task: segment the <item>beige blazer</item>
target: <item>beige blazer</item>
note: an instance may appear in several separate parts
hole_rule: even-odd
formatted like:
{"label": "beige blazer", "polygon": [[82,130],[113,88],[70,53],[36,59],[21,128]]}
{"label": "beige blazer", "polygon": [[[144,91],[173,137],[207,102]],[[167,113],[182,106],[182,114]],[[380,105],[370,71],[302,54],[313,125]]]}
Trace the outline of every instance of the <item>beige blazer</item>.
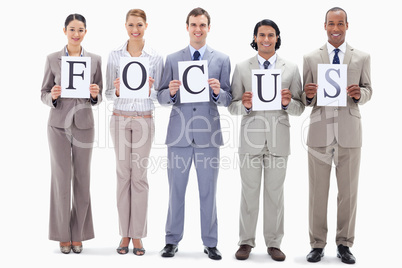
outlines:
{"label": "beige blazer", "polygon": [[[54,85],[61,85],[61,57],[65,55],[65,47],[60,52],[56,52],[47,56],[41,92],[41,99],[43,103],[51,107],[48,123],[48,125],[60,128],[67,128],[74,122],[78,129],[88,129],[94,127],[94,120],[91,105],[94,105],[90,99],[66,98],[58,98],[56,108],[53,104],[51,93],[51,90]],[[91,57],[91,84],[98,84],[100,91],[97,97],[97,105],[102,101],[102,89],[103,85],[102,80],[101,61],[101,57],[83,50],[83,56],[87,57]]]}
{"label": "beige blazer", "polygon": [[304,110],[304,106],[301,100],[302,91],[300,74],[297,65],[285,60],[278,56],[275,68],[282,70],[282,89],[287,88],[292,92],[292,99],[286,110],[270,111],[252,111],[247,113],[242,101],[242,96],[245,91],[252,91],[252,69],[260,69],[257,55],[249,59],[236,65],[232,80],[232,93],[233,99],[229,107],[229,112],[234,115],[243,115],[241,123],[239,153],[242,154],[248,153],[254,155],[259,154],[266,143],[271,154],[279,156],[288,156],[290,153],[290,136],[289,131],[290,125],[288,115],[300,115]]}
{"label": "beige blazer", "polygon": [[[359,108],[359,104],[363,104],[370,100],[372,93],[370,73],[370,55],[353,48],[347,44],[347,47],[343,63],[348,65],[347,70],[347,85],[358,84],[361,89],[361,97],[357,104],[352,98],[347,97],[347,107],[321,107],[316,105],[316,95],[309,105],[304,92],[302,99],[305,104],[313,107],[310,117],[310,123],[307,142],[307,145],[311,147],[324,147],[329,145],[336,139],[339,145],[345,148],[358,148],[362,146],[362,140],[361,117]],[[330,64],[327,46],[326,44],[320,48],[304,56],[303,71],[303,87],[308,83],[317,83],[317,64]]]}

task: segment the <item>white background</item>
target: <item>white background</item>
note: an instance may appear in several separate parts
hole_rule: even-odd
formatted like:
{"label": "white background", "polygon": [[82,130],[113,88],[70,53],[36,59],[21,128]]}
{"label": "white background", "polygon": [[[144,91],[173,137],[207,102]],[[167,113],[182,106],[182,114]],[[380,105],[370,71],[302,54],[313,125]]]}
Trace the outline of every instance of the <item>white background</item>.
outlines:
{"label": "white background", "polygon": [[[40,102],[40,92],[46,55],[61,50],[67,41],[62,30],[65,18],[71,13],[80,13],[86,17],[88,32],[83,43],[84,49],[102,56],[104,73],[109,52],[126,41],[125,14],[130,8],[142,8],[147,12],[149,25],[146,35],[147,42],[164,56],[186,47],[189,38],[185,28],[185,18],[192,8],[200,6],[208,10],[212,18],[208,45],[231,56],[232,72],[235,64],[257,54],[250,46],[254,25],[262,19],[269,18],[277,23],[281,31],[282,45],[278,52],[280,56],[298,64],[301,73],[303,55],[323,45],[327,39],[323,24],[326,10],[334,6],[342,6],[349,14],[348,44],[371,54],[373,95],[372,100],[361,107],[363,129],[363,142],[355,245],[352,249],[359,267],[394,267],[400,264],[401,239],[401,150],[397,95],[400,90],[400,32],[397,25],[401,10],[395,1],[319,1],[215,1],[206,0],[154,1],[22,1],[1,2],[1,86],[2,91],[1,116],[1,170],[0,201],[1,211],[0,246],[1,262],[13,267],[19,267],[38,264],[47,267],[82,267],[86,265],[106,267],[145,266],[187,267],[196,261],[200,266],[221,267],[243,267],[249,265],[256,267],[303,267],[309,265],[304,258],[310,250],[308,231],[308,178],[305,139],[310,107],[299,117],[291,117],[292,154],[289,159],[285,190],[285,236],[281,247],[288,257],[284,263],[273,262],[267,254],[262,237],[262,225],[258,224],[257,245],[250,259],[245,262],[234,260],[238,239],[238,216],[240,200],[240,178],[236,160],[240,117],[230,116],[226,108],[220,108],[222,124],[226,145],[221,149],[222,163],[219,178],[218,192],[219,248],[223,255],[222,261],[216,262],[205,257],[200,234],[198,194],[195,175],[191,175],[187,193],[185,232],[177,255],[172,259],[164,259],[158,254],[164,245],[164,228],[167,210],[168,190],[164,141],[170,108],[156,107],[156,135],[151,155],[154,161],[149,170],[150,195],[148,237],[143,240],[147,253],[142,258],[131,254],[119,256],[115,250],[119,243],[115,189],[115,173],[114,154],[109,133],[109,121],[113,105],[106,101],[94,110],[96,121],[96,144],[93,152],[91,186],[93,216],[96,238],[84,243],[84,252],[79,255],[74,254],[64,255],[59,252],[58,243],[47,239],[48,231],[50,176],[50,164],[46,130],[49,108]],[[336,257],[335,237],[336,221],[336,181],[334,176],[332,180],[328,220],[329,226],[328,243],[323,261],[313,267],[344,266]]]}

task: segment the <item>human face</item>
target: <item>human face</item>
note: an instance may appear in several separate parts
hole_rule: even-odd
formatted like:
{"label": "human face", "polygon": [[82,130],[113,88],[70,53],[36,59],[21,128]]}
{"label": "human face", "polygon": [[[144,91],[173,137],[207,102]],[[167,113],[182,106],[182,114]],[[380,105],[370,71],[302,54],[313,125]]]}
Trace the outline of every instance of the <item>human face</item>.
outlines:
{"label": "human face", "polygon": [[189,33],[190,41],[190,45],[194,47],[195,49],[199,49],[205,45],[208,32],[210,31],[210,26],[208,23],[208,18],[204,15],[200,15],[195,17],[193,16],[189,16],[189,21],[187,26],[187,30]]}
{"label": "human face", "polygon": [[342,11],[332,11],[327,13],[327,20],[325,24],[325,30],[327,31],[328,41],[330,44],[337,48],[345,42],[346,31],[348,28],[348,24],[346,20],[346,14]]}
{"label": "human face", "polygon": [[148,25],[141,17],[135,16],[129,16],[128,20],[126,22],[125,26],[128,34],[130,38],[130,40],[142,40],[143,38]]}
{"label": "human face", "polygon": [[275,54],[275,47],[278,40],[278,37],[274,28],[270,26],[266,25],[263,25],[258,28],[257,36],[254,36],[254,40],[257,44],[258,50],[259,55],[265,59],[267,60]]}
{"label": "human face", "polygon": [[85,27],[84,23],[78,20],[72,20],[67,26],[67,28],[63,28],[63,30],[68,40],[68,44],[74,46],[79,46],[83,40],[85,36],[87,31]]}

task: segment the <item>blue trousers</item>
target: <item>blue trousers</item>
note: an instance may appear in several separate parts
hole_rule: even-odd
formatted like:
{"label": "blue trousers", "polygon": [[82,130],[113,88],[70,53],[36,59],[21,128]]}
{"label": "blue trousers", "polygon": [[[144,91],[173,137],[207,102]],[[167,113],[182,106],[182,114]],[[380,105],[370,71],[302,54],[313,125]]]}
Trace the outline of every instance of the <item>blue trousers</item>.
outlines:
{"label": "blue trousers", "polygon": [[202,239],[204,246],[213,247],[217,246],[217,221],[216,198],[217,179],[219,170],[219,148],[215,147],[199,148],[193,144],[186,147],[180,147],[168,146],[168,169],[169,191],[169,205],[166,226],[166,244],[172,244],[177,245],[183,237],[185,206],[185,197],[189,176],[190,169],[193,162],[196,170],[198,181],[200,204],[201,232]]}

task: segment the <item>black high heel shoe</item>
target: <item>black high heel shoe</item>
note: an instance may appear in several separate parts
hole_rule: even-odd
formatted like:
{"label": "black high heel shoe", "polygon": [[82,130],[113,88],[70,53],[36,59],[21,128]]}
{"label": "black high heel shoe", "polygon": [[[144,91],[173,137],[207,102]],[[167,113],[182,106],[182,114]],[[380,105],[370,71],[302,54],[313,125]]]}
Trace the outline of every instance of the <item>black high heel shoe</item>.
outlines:
{"label": "black high heel shoe", "polygon": [[[123,239],[121,239],[120,243],[118,248],[116,249],[117,253],[122,254],[126,254],[130,251],[129,250],[128,246],[126,247],[122,247],[120,246],[122,242]],[[130,241],[130,237],[129,240],[128,244],[129,246]]]}
{"label": "black high heel shoe", "polygon": [[138,256],[143,256],[145,254],[145,250],[143,246],[142,245],[142,240],[140,239],[141,244],[141,248],[135,248],[134,246],[133,253]]}

